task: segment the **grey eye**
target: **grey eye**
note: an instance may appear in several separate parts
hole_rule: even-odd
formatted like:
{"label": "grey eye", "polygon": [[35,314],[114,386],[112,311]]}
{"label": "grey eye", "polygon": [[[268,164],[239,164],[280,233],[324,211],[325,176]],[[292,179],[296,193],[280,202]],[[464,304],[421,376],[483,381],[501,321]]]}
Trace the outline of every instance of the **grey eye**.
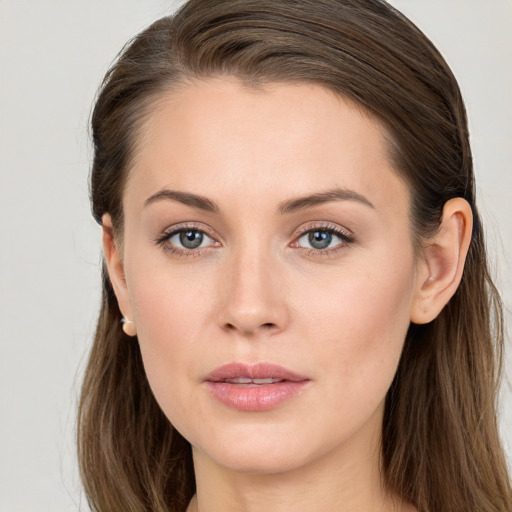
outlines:
{"label": "grey eye", "polygon": [[190,230],[188,231],[179,233],[179,237],[180,241],[185,248],[194,249],[200,246],[203,239],[203,234],[197,231]]}
{"label": "grey eye", "polygon": [[187,249],[191,250],[199,248],[209,244],[212,240],[211,238],[201,231],[193,229],[188,229],[177,232],[169,238],[169,242],[173,245],[178,247]]}
{"label": "grey eye", "polygon": [[326,229],[314,229],[305,233],[299,238],[298,243],[299,246],[305,248],[320,250],[331,248],[341,245],[346,242],[345,237]]}
{"label": "grey eye", "polygon": [[330,232],[322,231],[316,230],[318,231],[311,231],[308,235],[308,240],[312,247],[316,249],[323,249],[328,248],[332,240],[333,236]]}

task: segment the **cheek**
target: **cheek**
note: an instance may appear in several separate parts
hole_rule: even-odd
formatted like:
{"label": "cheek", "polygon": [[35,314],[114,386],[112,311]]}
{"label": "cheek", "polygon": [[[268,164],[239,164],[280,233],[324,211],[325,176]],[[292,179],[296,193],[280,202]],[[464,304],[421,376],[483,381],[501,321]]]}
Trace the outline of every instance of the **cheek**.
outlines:
{"label": "cheek", "polygon": [[137,323],[138,335],[141,346],[149,355],[150,350],[153,357],[159,360],[161,355],[172,353],[175,357],[166,361],[175,361],[177,356],[186,350],[191,352],[198,342],[199,327],[203,322],[204,312],[201,307],[200,292],[190,293],[184,293],[179,283],[160,279],[153,281],[148,280],[135,289],[132,298]]}
{"label": "cheek", "polygon": [[189,270],[158,263],[148,266],[134,266],[137,262],[133,261],[133,267],[127,269],[127,281],[129,277],[130,297],[137,324],[138,339],[147,377],[153,392],[162,409],[177,428],[181,419],[172,417],[176,410],[187,410],[192,400],[190,384],[197,383],[201,375],[200,370],[209,341],[211,330],[213,297],[210,282],[198,271],[191,274]]}
{"label": "cheek", "polygon": [[328,285],[326,292],[310,300],[305,316],[306,322],[303,327],[308,333],[307,338],[317,341],[314,352],[320,372],[319,377],[328,372],[332,384],[326,391],[333,402],[339,404],[340,414],[361,414],[361,418],[372,411],[384,398],[394,377],[410,322],[409,318],[413,287],[414,270],[411,260],[393,268],[389,267],[385,270],[374,261],[373,270],[356,272]]}

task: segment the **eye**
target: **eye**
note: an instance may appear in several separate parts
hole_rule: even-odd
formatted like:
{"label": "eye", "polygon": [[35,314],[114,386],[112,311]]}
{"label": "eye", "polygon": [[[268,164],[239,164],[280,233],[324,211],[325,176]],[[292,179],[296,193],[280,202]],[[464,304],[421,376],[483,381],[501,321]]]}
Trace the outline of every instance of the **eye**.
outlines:
{"label": "eye", "polygon": [[199,256],[207,247],[216,246],[220,246],[221,244],[208,235],[205,231],[194,226],[179,226],[167,229],[159,238],[155,240],[156,244],[161,245],[166,252],[180,256]]}
{"label": "eye", "polygon": [[177,232],[168,238],[168,242],[176,246],[187,249],[193,250],[208,245],[208,240],[213,241],[210,237],[203,232],[195,229],[189,229],[185,230],[181,230]]}
{"label": "eye", "polygon": [[309,249],[310,254],[320,254],[332,252],[340,249],[353,242],[354,240],[351,235],[334,226],[321,226],[303,231],[302,235],[291,245],[293,247]]}

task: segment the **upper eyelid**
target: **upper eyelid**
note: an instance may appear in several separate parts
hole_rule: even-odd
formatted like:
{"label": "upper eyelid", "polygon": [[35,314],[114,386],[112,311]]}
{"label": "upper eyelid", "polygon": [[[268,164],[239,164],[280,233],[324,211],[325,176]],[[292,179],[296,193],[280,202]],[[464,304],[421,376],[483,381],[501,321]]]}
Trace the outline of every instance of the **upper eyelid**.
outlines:
{"label": "upper eyelid", "polygon": [[162,232],[162,237],[169,237],[177,233],[188,230],[193,230],[201,232],[213,239],[219,238],[214,235],[210,229],[201,224],[193,222],[189,223],[190,222],[184,222],[186,223],[174,225],[167,228]]}
{"label": "upper eyelid", "polygon": [[314,220],[312,224],[307,224],[299,229],[294,236],[296,237],[308,232],[316,229],[321,230],[341,232],[347,236],[352,236],[352,232],[348,229],[328,221],[322,222],[315,222]]}

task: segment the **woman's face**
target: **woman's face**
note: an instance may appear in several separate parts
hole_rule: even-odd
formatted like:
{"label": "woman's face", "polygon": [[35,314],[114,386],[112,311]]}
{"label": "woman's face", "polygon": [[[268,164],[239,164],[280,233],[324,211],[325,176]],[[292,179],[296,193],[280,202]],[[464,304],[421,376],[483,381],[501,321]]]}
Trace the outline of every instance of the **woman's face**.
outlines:
{"label": "woman's face", "polygon": [[135,321],[145,369],[155,397],[171,423],[189,440],[196,452],[212,462],[235,470],[273,472],[301,467],[327,456],[375,445],[380,435],[384,399],[397,367],[419,283],[410,227],[408,190],[391,166],[382,127],[349,103],[318,85],[273,84],[259,90],[246,89],[234,79],[223,78],[201,82],[161,97],[144,124],[124,195],[125,230],[122,256],[125,280],[115,286],[122,312]]}

